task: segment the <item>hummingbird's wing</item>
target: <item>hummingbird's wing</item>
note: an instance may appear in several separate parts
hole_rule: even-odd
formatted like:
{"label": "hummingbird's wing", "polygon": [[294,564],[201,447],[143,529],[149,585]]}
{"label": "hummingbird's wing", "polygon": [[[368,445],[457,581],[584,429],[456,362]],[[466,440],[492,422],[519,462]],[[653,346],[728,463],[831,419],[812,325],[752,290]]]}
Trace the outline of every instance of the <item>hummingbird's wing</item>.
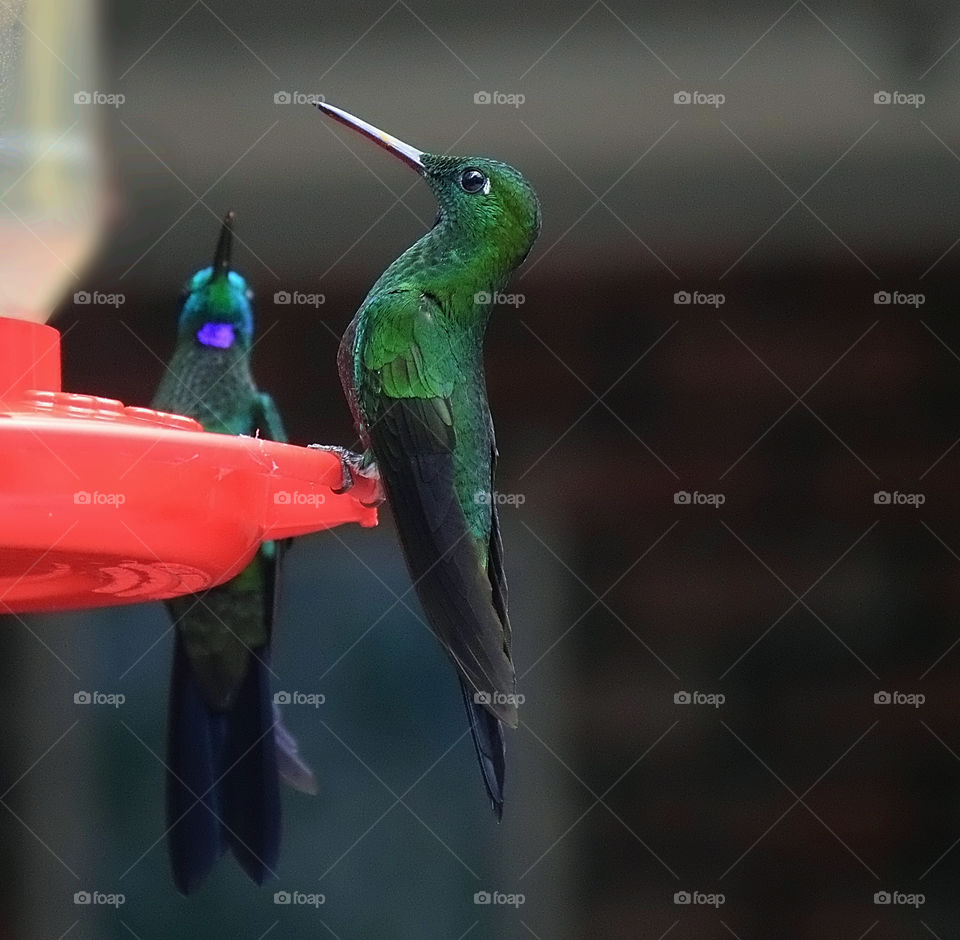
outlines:
{"label": "hummingbird's wing", "polygon": [[[503,546],[501,537],[497,502],[491,499],[491,530],[488,549],[488,567],[487,571],[491,586],[493,604],[504,629],[504,645],[509,656],[512,642],[512,634],[508,616],[508,593],[503,554]],[[495,492],[495,482],[496,468],[499,455],[496,446],[491,422],[491,474],[490,493]]]}
{"label": "hummingbird's wing", "polygon": [[[476,704],[484,706],[491,716],[517,727],[513,669],[508,650],[508,631],[497,607],[506,599],[501,587],[494,588],[487,570],[491,561],[483,557],[456,494],[453,453],[457,441],[450,398],[457,376],[458,362],[440,363],[437,356],[425,356],[422,349],[432,340],[443,343],[436,335],[443,317],[433,301],[413,290],[383,294],[366,305],[363,319],[377,324],[377,329],[358,331],[357,341],[364,375],[359,383],[362,410],[374,455],[396,522],[413,583],[433,629],[459,669]],[[494,580],[502,584],[502,565]]]}
{"label": "hummingbird's wing", "polygon": [[[502,818],[504,795],[505,763],[505,744],[501,724],[489,711],[477,702],[470,688],[461,680],[463,695],[478,759],[487,790],[498,819]],[[503,552],[496,502],[491,500],[492,513],[491,528],[487,556],[487,573],[491,588],[493,605],[504,629],[504,645],[509,654],[511,634],[507,610],[507,586],[503,562]],[[495,444],[491,444],[491,474],[490,493],[494,492],[495,469],[498,455]],[[491,422],[491,441],[493,441],[493,431]]]}

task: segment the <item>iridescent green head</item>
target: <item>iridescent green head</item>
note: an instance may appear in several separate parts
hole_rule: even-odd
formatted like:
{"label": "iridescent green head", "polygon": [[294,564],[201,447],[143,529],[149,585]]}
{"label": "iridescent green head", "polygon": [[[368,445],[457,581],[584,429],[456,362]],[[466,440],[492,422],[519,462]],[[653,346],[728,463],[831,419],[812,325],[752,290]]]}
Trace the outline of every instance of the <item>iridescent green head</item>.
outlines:
{"label": "iridescent green head", "polygon": [[511,270],[521,263],[531,248],[540,231],[540,205],[534,189],[518,170],[504,163],[483,157],[460,157],[436,155],[420,151],[341,109],[324,102],[316,102],[317,107],[335,119],[361,133],[406,163],[422,175],[435,195],[439,209],[438,220],[461,237],[460,242],[496,249],[505,268]]}
{"label": "iridescent green head", "polygon": [[538,236],[540,228],[540,209],[538,197],[529,182],[512,166],[488,158],[441,156],[423,153],[421,157],[422,173],[438,201],[439,217],[472,241],[494,243],[506,253],[505,261],[511,269],[523,261]]}
{"label": "iridescent green head", "polygon": [[231,259],[234,213],[230,210],[224,219],[219,238],[213,264],[197,272],[185,285],[179,323],[179,342],[189,341],[213,349],[250,349],[253,335],[252,293],[243,277],[231,269]]}

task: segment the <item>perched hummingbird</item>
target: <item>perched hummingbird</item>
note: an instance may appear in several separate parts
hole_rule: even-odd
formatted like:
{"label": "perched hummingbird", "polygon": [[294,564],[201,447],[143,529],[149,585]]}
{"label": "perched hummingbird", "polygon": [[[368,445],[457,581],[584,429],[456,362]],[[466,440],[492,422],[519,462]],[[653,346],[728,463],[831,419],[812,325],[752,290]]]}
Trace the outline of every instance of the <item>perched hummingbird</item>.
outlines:
{"label": "perched hummingbird", "polygon": [[435,225],[388,267],[371,289],[343,337],[337,360],[344,389],[365,448],[364,463],[376,466],[395,520],[413,582],[431,627],[456,665],[484,781],[498,819],[502,816],[505,754],[501,723],[518,726],[503,554],[494,489],[496,449],[482,363],[482,344],[493,298],[528,254],[540,230],[540,209],[535,190],[515,168],[487,158],[443,156],[421,152],[333,105],[317,101],[317,108],[382,146],[422,175],[439,203]]}
{"label": "perched hummingbird", "polygon": [[[175,883],[185,895],[196,888],[229,846],[245,872],[259,884],[274,871],[279,853],[280,809],[278,774],[299,790],[316,793],[314,775],[298,756],[296,742],[284,728],[270,692],[269,663],[280,560],[285,543],[266,542],[246,568],[230,581],[202,592],[166,601],[176,627],[169,705],[166,806],[169,850]],[[194,417],[208,431],[286,441],[281,420],[270,396],[258,390],[249,369],[253,334],[252,293],[243,277],[231,268],[233,212],[224,219],[212,265],[197,272],[187,283],[182,303],[176,348],[153,402],[153,408]]]}

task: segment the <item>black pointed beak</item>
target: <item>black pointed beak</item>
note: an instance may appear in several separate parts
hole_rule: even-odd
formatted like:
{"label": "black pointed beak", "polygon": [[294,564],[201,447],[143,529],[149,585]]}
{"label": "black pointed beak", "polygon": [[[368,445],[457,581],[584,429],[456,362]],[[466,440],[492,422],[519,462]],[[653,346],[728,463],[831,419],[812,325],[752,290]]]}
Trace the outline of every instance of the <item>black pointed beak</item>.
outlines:
{"label": "black pointed beak", "polygon": [[234,211],[230,209],[224,217],[213,263],[213,275],[229,273],[231,265],[231,258],[233,235],[233,224],[235,217]]}
{"label": "black pointed beak", "polygon": [[361,119],[337,107],[322,101],[315,101],[316,107],[340,122],[362,134],[400,159],[412,168],[421,174],[425,174],[425,167],[422,161],[423,152],[401,141]]}

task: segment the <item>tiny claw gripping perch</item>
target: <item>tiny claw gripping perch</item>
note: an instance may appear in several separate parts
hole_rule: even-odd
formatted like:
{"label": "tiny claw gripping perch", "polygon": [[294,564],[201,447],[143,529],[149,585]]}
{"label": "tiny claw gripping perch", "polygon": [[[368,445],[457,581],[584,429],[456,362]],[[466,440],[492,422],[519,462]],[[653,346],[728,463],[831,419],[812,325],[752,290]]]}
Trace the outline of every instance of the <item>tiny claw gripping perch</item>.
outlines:
{"label": "tiny claw gripping perch", "polygon": [[341,495],[347,492],[355,485],[357,478],[361,478],[374,481],[375,485],[375,495],[372,501],[361,501],[362,506],[371,507],[379,506],[385,499],[385,495],[377,466],[368,453],[359,454],[343,447],[329,445],[311,444],[309,447],[326,451],[334,454],[340,458],[342,470],[342,479],[341,488],[331,490],[336,495]]}

